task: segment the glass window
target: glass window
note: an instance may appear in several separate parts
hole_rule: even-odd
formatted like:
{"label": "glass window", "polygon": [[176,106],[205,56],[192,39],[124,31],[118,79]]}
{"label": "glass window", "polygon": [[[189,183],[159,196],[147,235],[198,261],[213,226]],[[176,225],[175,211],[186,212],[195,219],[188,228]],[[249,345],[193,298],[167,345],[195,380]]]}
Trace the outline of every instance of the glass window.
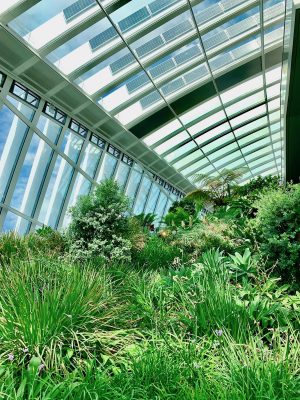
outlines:
{"label": "glass window", "polygon": [[69,208],[75,205],[80,196],[83,196],[89,194],[91,187],[92,183],[81,174],[79,173],[78,172],[75,181],[67,207],[67,211],[64,217],[63,223],[62,226],[65,227],[71,222],[71,216],[68,212]]}
{"label": "glass window", "polygon": [[133,212],[135,214],[139,214],[143,212],[145,204],[151,185],[151,181],[148,177],[144,175],[142,180],[140,190],[136,199],[136,200]]}
{"label": "glass window", "polygon": [[59,156],[58,156],[48,185],[39,216],[39,221],[54,228],[56,227],[63,205],[71,180],[74,170],[70,164],[66,160]]}
{"label": "glass window", "polygon": [[2,230],[4,232],[8,232],[13,231],[17,232],[21,235],[28,233],[30,226],[30,222],[27,220],[17,215],[12,212],[8,211],[5,218]]}
{"label": "glass window", "polygon": [[124,163],[125,162],[120,162],[118,169],[116,173],[116,177],[115,178],[121,188],[124,188],[126,184],[130,170],[130,166]]}
{"label": "glass window", "polygon": [[34,109],[26,105],[21,101],[20,101],[9,95],[7,96],[7,100],[17,108],[29,121],[32,121],[33,117],[34,117],[35,111]]}
{"label": "glass window", "polygon": [[81,169],[85,171],[88,175],[94,178],[99,162],[101,157],[102,151],[99,147],[93,145],[93,144],[89,143],[85,149],[83,158],[80,165]]}
{"label": "glass window", "polygon": [[160,194],[156,207],[154,212],[157,216],[158,219],[161,219],[164,214],[164,213],[166,206],[168,198],[165,193],[161,191]]}
{"label": "glass window", "polygon": [[40,101],[40,97],[19,83],[15,82],[14,81],[11,88],[11,92],[18,97],[22,99],[29,104],[35,107],[36,109],[38,106]]}
{"label": "glass window", "polygon": [[106,153],[102,162],[99,174],[97,180],[97,182],[103,181],[103,180],[112,178],[112,177],[114,174],[118,161],[114,156],[107,153]]}
{"label": "glass window", "polygon": [[153,183],[151,187],[150,193],[149,193],[147,202],[146,207],[144,211],[145,214],[149,213],[153,213],[155,209],[156,204],[160,193],[160,188],[157,184]]}
{"label": "glass window", "polygon": [[24,123],[7,107],[4,105],[0,111],[0,201],[2,201],[5,195],[11,176],[13,172],[29,127]]}
{"label": "glass window", "polygon": [[48,138],[54,143],[56,144],[57,142],[62,129],[62,126],[58,124],[52,120],[43,115],[41,115],[37,123],[37,128]]}
{"label": "glass window", "polygon": [[16,185],[11,202],[11,207],[16,209],[27,215],[32,215],[39,196],[41,187],[50,162],[53,151],[43,140],[39,139],[37,135],[34,134],[33,136],[22,166]]}
{"label": "glass window", "polygon": [[134,169],[131,174],[129,178],[129,179],[126,190],[126,194],[130,199],[132,201],[134,200],[138,190],[142,175],[141,171],[136,170]]}
{"label": "glass window", "polygon": [[64,137],[61,145],[61,149],[70,159],[76,163],[79,157],[80,152],[83,144],[83,139],[81,138],[76,134],[69,130],[67,130],[64,135]]}
{"label": "glass window", "polygon": [[66,120],[66,114],[60,110],[58,108],[47,102],[44,107],[44,113],[50,116],[62,124],[64,124]]}

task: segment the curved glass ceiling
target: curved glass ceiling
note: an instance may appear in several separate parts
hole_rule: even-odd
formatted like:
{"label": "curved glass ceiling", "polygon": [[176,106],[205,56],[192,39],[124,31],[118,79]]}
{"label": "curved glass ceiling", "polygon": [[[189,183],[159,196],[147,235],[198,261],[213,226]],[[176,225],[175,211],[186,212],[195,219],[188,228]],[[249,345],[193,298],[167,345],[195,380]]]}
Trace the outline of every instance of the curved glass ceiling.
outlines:
{"label": "curved glass ceiling", "polygon": [[[145,144],[190,181],[197,172],[217,174],[220,169],[243,167],[247,169],[245,180],[257,175],[269,173],[282,175],[282,135],[280,123],[280,101],[281,61],[267,62],[269,53],[282,49],[285,9],[285,1],[279,0],[135,0],[127,2],[112,0],[99,1],[95,0],[29,0],[30,5],[9,22],[8,26],[67,78],[82,89],[91,98],[128,130],[160,111],[167,110],[173,117],[160,124],[158,113],[155,129],[138,135]],[[179,102],[197,89],[205,88],[208,83],[212,85],[214,93],[208,93],[207,98],[181,112],[173,107],[174,102]],[[0,13],[23,6],[26,2],[21,0],[10,0],[0,7]],[[240,72],[240,67],[255,61],[259,68],[245,75]],[[239,82],[220,84],[222,78],[236,72]]]}

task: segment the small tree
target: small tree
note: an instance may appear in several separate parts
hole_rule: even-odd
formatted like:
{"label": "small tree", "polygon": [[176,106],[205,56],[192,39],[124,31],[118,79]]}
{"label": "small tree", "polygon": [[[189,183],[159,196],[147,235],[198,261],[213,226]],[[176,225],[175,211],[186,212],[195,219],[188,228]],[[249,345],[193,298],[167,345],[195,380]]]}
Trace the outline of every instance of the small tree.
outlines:
{"label": "small tree", "polygon": [[195,174],[193,178],[194,182],[199,184],[199,188],[187,194],[186,198],[191,199],[197,201],[201,201],[209,203],[213,203],[217,205],[223,205],[226,198],[232,196],[232,190],[237,184],[245,173],[246,172],[245,168],[240,168],[235,170],[224,169],[220,172],[218,176],[209,175],[205,174]]}
{"label": "small tree", "polygon": [[116,182],[112,180],[107,180],[102,183],[89,195],[80,197],[76,205],[70,209],[70,213],[72,217],[72,221],[67,232],[70,242],[70,249],[71,255],[77,259],[84,259],[94,257],[100,257],[107,261],[111,261],[116,260],[121,261],[130,260],[131,242],[127,239],[129,227],[128,224],[128,219],[125,215],[129,205],[129,200],[123,193]]}

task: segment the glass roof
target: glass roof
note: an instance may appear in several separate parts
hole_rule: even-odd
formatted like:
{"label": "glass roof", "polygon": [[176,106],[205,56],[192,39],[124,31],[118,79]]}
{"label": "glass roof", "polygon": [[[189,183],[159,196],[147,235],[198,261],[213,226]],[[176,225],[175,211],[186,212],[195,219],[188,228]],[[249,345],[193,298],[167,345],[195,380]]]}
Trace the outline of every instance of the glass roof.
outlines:
{"label": "glass roof", "polygon": [[[102,108],[129,130],[143,120],[166,108],[173,117],[167,122],[163,122],[141,139],[147,146],[192,182],[195,172],[218,173],[219,169],[246,166],[248,178],[261,173],[267,167],[276,174],[281,174],[281,156],[282,138],[280,122],[280,98],[281,64],[268,65],[266,61],[267,55],[273,50],[282,48],[285,4],[282,0],[256,1],[252,0],[134,0],[126,3],[115,0],[41,0],[32,2],[32,6],[8,23],[9,27],[21,37],[64,76],[79,87]],[[186,97],[191,92],[205,87],[209,83],[213,86],[213,92],[186,111],[179,111],[173,107],[174,102]],[[248,76],[241,75],[238,68],[258,59],[260,68]],[[240,80],[227,87],[220,83],[222,76],[235,72],[240,75]],[[0,7],[0,13],[24,1],[10,0]]]}

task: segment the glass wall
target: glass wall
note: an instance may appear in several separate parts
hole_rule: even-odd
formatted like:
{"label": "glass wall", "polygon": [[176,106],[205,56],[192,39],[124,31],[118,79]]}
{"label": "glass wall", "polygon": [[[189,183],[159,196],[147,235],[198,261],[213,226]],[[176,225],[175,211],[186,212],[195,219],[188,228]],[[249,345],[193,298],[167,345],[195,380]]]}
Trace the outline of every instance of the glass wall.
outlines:
{"label": "glass wall", "polygon": [[160,178],[145,170],[131,158],[73,119],[66,115],[63,111],[48,103],[33,92],[8,76],[1,74],[0,97],[0,231],[15,231],[24,234],[44,225],[57,229],[66,227],[71,220],[67,210],[75,204],[80,196],[88,194],[97,184],[105,179],[114,178],[131,200],[131,212],[137,214],[144,212],[157,214],[157,220],[159,224],[165,210],[167,201],[171,202],[183,195]]}

